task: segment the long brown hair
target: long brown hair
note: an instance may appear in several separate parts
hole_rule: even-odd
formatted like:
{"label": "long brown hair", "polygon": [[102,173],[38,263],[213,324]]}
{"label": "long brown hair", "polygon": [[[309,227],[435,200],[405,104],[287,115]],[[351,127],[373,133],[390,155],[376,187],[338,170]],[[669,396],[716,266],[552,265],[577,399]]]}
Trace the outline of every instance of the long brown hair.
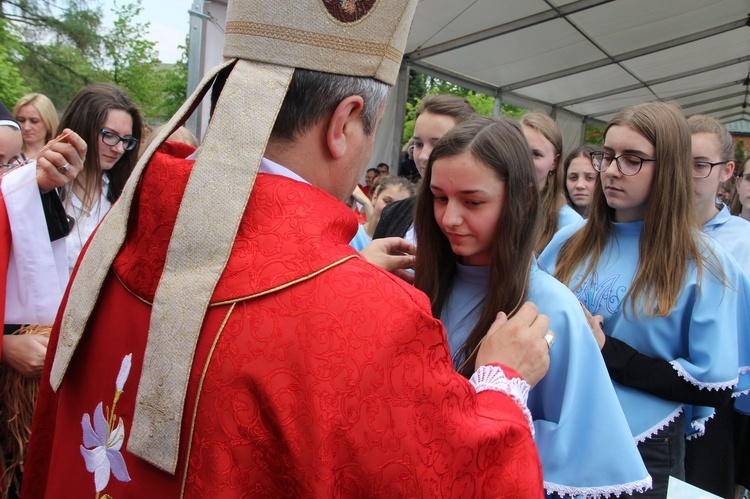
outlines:
{"label": "long brown hair", "polygon": [[132,117],[132,136],[140,141],[143,128],[143,122],[139,109],[121,88],[107,83],[97,83],[86,86],[76,94],[64,113],[59,126],[58,135],[65,128],[71,129],[83,138],[88,145],[84,166],[85,178],[83,206],[88,210],[97,202],[101,191],[102,175],[107,175],[109,180],[108,201],[115,203],[138,160],[138,145],[133,149],[125,152],[115,165],[108,171],[101,170],[99,162],[99,150],[102,130],[109,111],[113,109],[125,111]]}
{"label": "long brown hair", "polygon": [[431,300],[433,316],[439,317],[451,291],[459,258],[452,250],[449,242],[436,222],[434,212],[434,197],[430,188],[432,168],[435,161],[469,152],[507,185],[503,210],[496,229],[496,242],[492,250],[489,284],[480,318],[456,356],[456,365],[464,367],[459,371],[469,378],[475,368],[469,361],[499,311],[512,312],[522,302],[526,294],[540,214],[539,194],[536,185],[533,161],[529,148],[519,124],[508,118],[495,119],[476,116],[450,130],[439,140],[431,154],[416,204],[415,227],[418,242],[415,272],[415,286],[425,292]]}
{"label": "long brown hair", "polygon": [[542,220],[538,240],[535,246],[535,253],[540,254],[550,241],[558,229],[559,211],[566,202],[564,194],[565,174],[560,166],[563,150],[563,140],[561,131],[555,121],[548,116],[538,112],[532,112],[521,116],[520,123],[524,126],[531,128],[542,134],[553,146],[555,150],[557,166],[548,176],[546,183],[540,194],[542,207]]}
{"label": "long brown hair", "polygon": [[[686,120],[678,106],[668,103],[653,102],[633,106],[619,111],[605,129],[604,138],[611,127],[616,125],[629,127],[647,139],[655,148],[654,176],[639,244],[639,260],[636,275],[626,295],[624,303],[629,300],[634,315],[638,315],[637,302],[642,302],[646,317],[670,315],[685,281],[690,260],[695,262],[700,276],[705,262],[700,250],[699,238],[700,230],[694,208],[694,195],[692,175],[691,135]],[[587,262],[581,283],[585,281],[601,256],[613,229],[614,209],[609,208],[599,181],[590,209],[587,223],[564,244],[558,256],[555,275],[562,283],[569,284],[576,269]]]}

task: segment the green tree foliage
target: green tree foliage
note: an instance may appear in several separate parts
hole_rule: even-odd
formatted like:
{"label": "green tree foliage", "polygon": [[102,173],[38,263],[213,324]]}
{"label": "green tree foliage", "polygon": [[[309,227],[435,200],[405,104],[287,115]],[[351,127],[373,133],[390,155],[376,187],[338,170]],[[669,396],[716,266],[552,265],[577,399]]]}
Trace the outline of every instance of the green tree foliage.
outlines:
{"label": "green tree foliage", "polygon": [[604,127],[595,125],[587,125],[584,139],[585,143],[599,146],[603,145],[603,137]]}
{"label": "green tree foliage", "polygon": [[102,25],[102,12],[96,0],[0,0],[0,95],[11,107],[16,99],[28,91],[40,92],[51,98],[61,113],[78,90],[88,84],[96,82],[110,82],[122,87],[140,107],[148,122],[160,122],[169,117],[185,98],[187,86],[187,72],[184,59],[175,68],[165,68],[157,58],[156,44],[148,39],[149,24],[137,22],[137,17],[142,10],[142,0],[135,0],[124,5],[116,4],[113,11],[117,17],[111,30],[105,30]]}
{"label": "green tree foliage", "polygon": [[99,30],[101,19],[101,10],[89,8],[85,0],[71,0],[65,8],[52,1],[36,0],[4,0],[2,18],[11,22],[20,35],[23,57],[18,63],[18,68],[26,86],[34,91],[43,93],[51,98],[59,108],[64,107],[75,92],[83,86],[101,78],[96,66],[91,60],[98,57],[100,41]]}
{"label": "green tree foliage", "polygon": [[111,82],[123,88],[140,107],[143,114],[148,117],[160,116],[160,109],[162,101],[161,89],[164,82],[164,76],[160,70],[160,65],[155,48],[156,43],[145,38],[149,28],[149,23],[139,23],[134,20],[142,11],[141,0],[121,6],[115,5],[115,11],[118,15],[113,28],[103,39],[105,68],[108,68]]}
{"label": "green tree foliage", "polygon": [[739,162],[743,161],[746,155],[745,145],[745,141],[743,140],[738,140],[735,145],[734,154],[737,161]]}
{"label": "green tree foliage", "polygon": [[162,114],[165,120],[174,115],[187,98],[188,48],[187,38],[185,44],[178,47],[182,49],[181,59],[170,69],[164,70],[163,101],[161,108]]}
{"label": "green tree foliage", "polygon": [[13,26],[4,19],[0,18],[0,100],[11,110],[17,100],[22,96],[29,91],[19,70],[19,62],[22,56],[21,41],[20,37],[13,32]]}

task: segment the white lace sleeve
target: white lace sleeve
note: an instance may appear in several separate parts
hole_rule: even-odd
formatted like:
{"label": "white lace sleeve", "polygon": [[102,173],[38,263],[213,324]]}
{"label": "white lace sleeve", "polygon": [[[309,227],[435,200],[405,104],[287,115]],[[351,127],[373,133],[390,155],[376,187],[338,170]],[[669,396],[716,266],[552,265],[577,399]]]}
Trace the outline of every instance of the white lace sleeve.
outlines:
{"label": "white lace sleeve", "polygon": [[479,368],[470,378],[470,382],[474,387],[477,393],[487,390],[499,391],[511,397],[520,407],[527,419],[533,437],[535,433],[532,417],[527,406],[527,401],[530,388],[529,384],[521,378],[508,378],[503,370],[500,366],[486,365]]}

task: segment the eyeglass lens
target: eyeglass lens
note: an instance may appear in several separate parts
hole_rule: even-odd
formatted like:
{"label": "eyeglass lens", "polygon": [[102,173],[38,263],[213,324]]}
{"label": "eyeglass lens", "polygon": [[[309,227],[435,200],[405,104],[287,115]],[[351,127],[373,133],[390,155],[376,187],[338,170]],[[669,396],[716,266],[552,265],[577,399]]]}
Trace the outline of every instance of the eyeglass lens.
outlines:
{"label": "eyeglass lens", "polygon": [[115,133],[105,129],[102,129],[102,139],[105,144],[111,146],[115,146],[121,141],[123,141],[125,151],[131,151],[138,143],[138,139],[134,137],[122,137]]}
{"label": "eyeglass lens", "polygon": [[593,167],[598,171],[603,172],[607,170],[611,165],[613,161],[616,161],[618,168],[623,175],[634,175],[638,173],[641,167],[643,160],[637,156],[625,154],[615,158],[609,154],[602,152],[595,152],[591,154]]}

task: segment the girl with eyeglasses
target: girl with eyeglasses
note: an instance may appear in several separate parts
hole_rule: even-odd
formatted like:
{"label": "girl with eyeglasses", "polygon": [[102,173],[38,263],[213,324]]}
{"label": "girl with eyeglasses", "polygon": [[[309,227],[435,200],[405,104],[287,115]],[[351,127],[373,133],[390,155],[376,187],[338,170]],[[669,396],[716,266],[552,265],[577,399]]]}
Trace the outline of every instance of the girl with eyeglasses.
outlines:
{"label": "girl with eyeglasses", "polygon": [[[694,115],[688,119],[691,135],[694,179],[698,220],[705,232],[720,242],[738,261],[746,275],[750,275],[750,222],[731,215],[727,207],[716,202],[716,194],[720,185],[732,177],[735,167],[732,136],[715,118],[703,115]],[[706,437],[688,441],[686,452],[686,476],[688,482],[721,497],[733,497],[736,482],[734,452],[740,452],[743,445],[738,445],[733,423],[733,403],[716,409],[716,414],[706,425]],[[738,423],[743,419],[738,415]]]}
{"label": "girl with eyeglasses", "polygon": [[512,316],[524,300],[538,305],[539,312],[549,317],[556,340],[550,348],[550,365],[548,373],[529,393],[528,405],[536,434],[535,439],[542,463],[545,488],[548,494],[590,497],[600,497],[646,489],[650,484],[650,479],[639,455],[583,312],[574,295],[564,286],[537,267],[533,252],[542,211],[532,156],[521,128],[517,122],[508,118],[473,117],[448,131],[437,143],[430,156],[417,200],[415,223],[418,242],[414,284],[431,299],[433,315],[443,322],[455,369],[468,378],[474,373],[477,353],[487,327],[501,310]]}
{"label": "girl with eyeglasses", "polygon": [[750,167],[750,155],[748,155],[740,165],[736,173],[736,184],[735,193],[732,200],[730,208],[730,212],[734,215],[741,217],[746,220],[750,221]]}
{"label": "girl with eyeglasses", "polygon": [[700,232],[694,204],[694,174],[690,130],[680,108],[668,103],[647,103],[620,110],[605,129],[603,150],[592,154],[594,167],[600,171],[600,186],[590,208],[588,221],[581,229],[564,228],[555,236],[540,258],[540,262],[573,291],[582,302],[629,425],[655,486],[643,496],[665,498],[669,475],[684,480],[685,436],[696,437],[704,433],[706,420],[714,414],[714,408],[728,404],[734,390],[748,389],[748,373],[740,374],[740,365],[747,366],[747,345],[740,344],[737,333],[750,328],[750,281],[724,248]]}
{"label": "girl with eyeglasses", "polygon": [[143,122],[139,109],[122,89],[110,84],[98,83],[87,86],[76,94],[63,115],[59,129],[69,128],[79,134],[89,144],[83,169],[74,181],[64,188],[61,196],[67,213],[76,221],[71,233],[67,239],[67,247],[69,270],[73,270],[81,250],[93,231],[120,195],[124,186],[138,159],[138,148],[142,132]]}

